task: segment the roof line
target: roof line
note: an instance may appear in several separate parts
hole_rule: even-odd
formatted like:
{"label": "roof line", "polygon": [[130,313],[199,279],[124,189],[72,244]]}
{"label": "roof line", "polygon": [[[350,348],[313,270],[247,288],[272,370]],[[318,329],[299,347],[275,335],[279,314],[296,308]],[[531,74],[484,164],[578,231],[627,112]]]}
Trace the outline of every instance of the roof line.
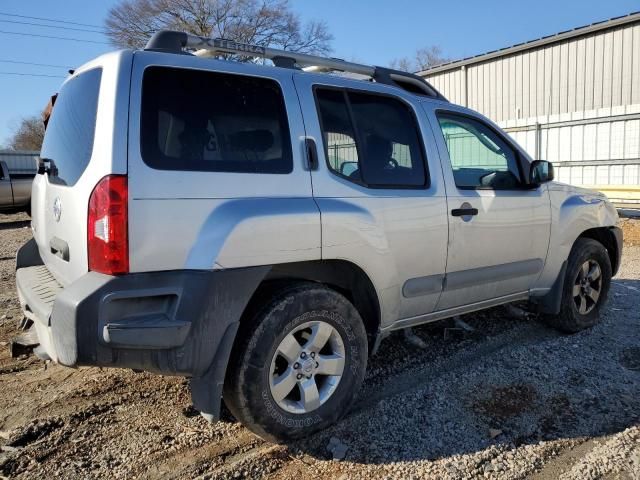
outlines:
{"label": "roof line", "polygon": [[640,11],[621,16],[579,27],[569,30],[546,36],[500,49],[434,66],[415,73],[422,76],[438,73],[468,65],[482,62],[507,55],[553,43],[556,43],[571,38],[581,36],[594,32],[607,29],[637,21],[640,21]]}

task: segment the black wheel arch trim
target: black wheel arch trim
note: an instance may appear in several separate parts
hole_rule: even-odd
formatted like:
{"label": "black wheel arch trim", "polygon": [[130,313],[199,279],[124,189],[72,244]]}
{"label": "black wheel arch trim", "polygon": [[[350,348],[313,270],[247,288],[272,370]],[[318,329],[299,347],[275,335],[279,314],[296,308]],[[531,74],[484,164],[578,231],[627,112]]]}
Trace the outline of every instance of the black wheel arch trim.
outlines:
{"label": "black wheel arch trim", "polygon": [[[611,261],[612,277],[618,272],[620,266],[623,246],[623,237],[622,228],[615,226],[603,227],[586,230],[579,235],[576,239],[581,238],[590,238],[599,242],[605,247]],[[545,314],[556,315],[560,313],[567,266],[567,260],[565,260],[550,290],[546,295],[539,297],[531,297],[531,302],[535,304],[538,312]],[[604,235],[610,235],[609,239]]]}
{"label": "black wheel arch trim", "polygon": [[622,228],[615,226],[610,226],[608,227],[598,227],[585,230],[580,234],[578,238],[590,238],[598,242],[604,246],[607,251],[611,263],[612,273],[613,277],[618,271],[620,266],[623,246],[623,237]]}
{"label": "black wheel arch trim", "polygon": [[623,232],[621,228],[616,226],[617,227],[611,227],[610,230],[613,235],[615,239],[616,250],[614,258],[615,258],[615,262],[612,262],[612,276],[615,276],[618,272],[619,268],[621,264],[621,260],[623,248]]}

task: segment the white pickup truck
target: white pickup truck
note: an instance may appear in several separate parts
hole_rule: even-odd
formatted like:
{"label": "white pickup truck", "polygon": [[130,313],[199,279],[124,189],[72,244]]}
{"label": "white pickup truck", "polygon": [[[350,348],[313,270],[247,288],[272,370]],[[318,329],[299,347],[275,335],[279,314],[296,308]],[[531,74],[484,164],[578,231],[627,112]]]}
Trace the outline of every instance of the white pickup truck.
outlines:
{"label": "white pickup truck", "polygon": [[[30,214],[30,206],[32,183],[37,171],[36,156],[32,154],[25,155],[12,153],[5,154],[9,158],[3,160],[0,153],[0,212],[6,212],[25,211]],[[25,163],[29,168],[24,168]],[[25,157],[24,159],[18,157]]]}

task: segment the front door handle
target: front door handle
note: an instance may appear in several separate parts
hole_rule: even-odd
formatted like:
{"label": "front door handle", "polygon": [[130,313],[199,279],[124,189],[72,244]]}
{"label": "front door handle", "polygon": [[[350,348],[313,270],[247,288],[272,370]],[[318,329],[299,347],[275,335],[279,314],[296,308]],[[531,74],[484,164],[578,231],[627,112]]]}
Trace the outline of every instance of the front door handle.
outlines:
{"label": "front door handle", "polygon": [[479,213],[477,208],[473,208],[468,202],[464,202],[459,208],[451,210],[451,215],[455,217],[466,217],[475,216]]}
{"label": "front door handle", "polygon": [[478,209],[476,208],[454,208],[451,212],[451,216],[456,217],[465,217],[468,215],[474,216],[478,214]]}

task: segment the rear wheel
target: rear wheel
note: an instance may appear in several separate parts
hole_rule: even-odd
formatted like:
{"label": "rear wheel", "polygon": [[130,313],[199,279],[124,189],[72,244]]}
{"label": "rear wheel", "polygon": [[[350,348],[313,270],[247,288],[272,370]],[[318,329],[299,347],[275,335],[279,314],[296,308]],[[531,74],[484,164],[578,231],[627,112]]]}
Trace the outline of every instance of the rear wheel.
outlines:
{"label": "rear wheel", "polygon": [[362,382],[366,368],[367,352],[366,332],[358,312],[344,296],[319,284],[301,283],[282,288],[268,298],[266,302],[240,330],[225,382],[224,395],[225,402],[234,416],[252,431],[271,441],[283,441],[308,435],[329,426],[348,411]]}
{"label": "rear wheel", "polygon": [[561,310],[559,315],[546,317],[549,324],[566,332],[574,333],[593,326],[599,321],[600,309],[607,299],[612,273],[610,259],[604,246],[595,240],[584,238],[579,238],[574,245],[568,260],[563,292]]}

